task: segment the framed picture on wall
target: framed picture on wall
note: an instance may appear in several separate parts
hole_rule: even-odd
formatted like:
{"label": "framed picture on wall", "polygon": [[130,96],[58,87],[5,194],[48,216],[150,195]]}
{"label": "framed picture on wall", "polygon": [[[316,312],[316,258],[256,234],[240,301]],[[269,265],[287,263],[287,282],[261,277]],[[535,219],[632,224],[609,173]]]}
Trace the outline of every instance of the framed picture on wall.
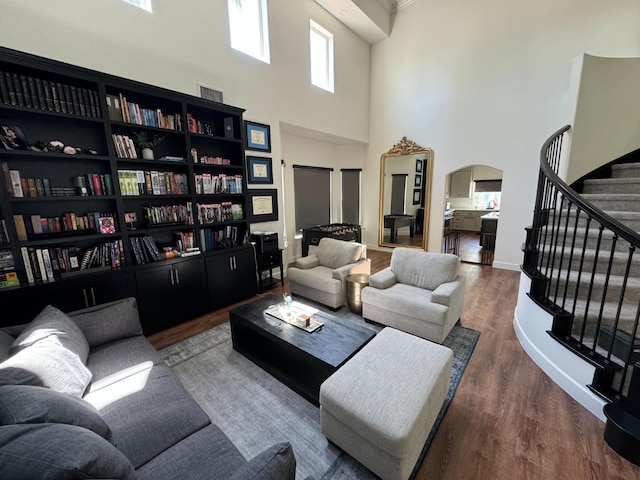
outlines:
{"label": "framed picture on wall", "polygon": [[257,223],[261,222],[274,221],[278,221],[277,189],[252,189],[248,191],[248,199],[247,220],[252,223]]}
{"label": "framed picture on wall", "polygon": [[413,192],[413,205],[419,205],[421,202],[421,196],[422,192],[421,189],[414,189]]}
{"label": "framed picture on wall", "polygon": [[419,159],[416,159],[415,172],[417,173],[421,173],[423,169],[423,160]]}
{"label": "framed picture on wall", "polygon": [[246,143],[245,148],[251,150],[256,150],[260,151],[271,152],[270,135],[270,127],[269,125],[257,123],[249,121],[244,121],[245,129],[245,141]]}
{"label": "framed picture on wall", "polygon": [[422,185],[422,176],[418,174],[415,175],[414,187],[421,187]]}
{"label": "framed picture on wall", "polygon": [[273,184],[272,158],[247,156],[248,182],[250,184]]}

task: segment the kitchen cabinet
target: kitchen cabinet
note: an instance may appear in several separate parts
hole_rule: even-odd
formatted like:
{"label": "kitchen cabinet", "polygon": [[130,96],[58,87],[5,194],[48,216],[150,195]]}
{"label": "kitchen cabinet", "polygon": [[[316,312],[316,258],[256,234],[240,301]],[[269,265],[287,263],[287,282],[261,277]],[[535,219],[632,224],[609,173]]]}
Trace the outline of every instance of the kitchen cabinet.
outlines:
{"label": "kitchen cabinet", "polygon": [[197,258],[186,261],[164,262],[160,265],[135,272],[138,287],[139,299],[139,309],[144,333],[149,334],[163,329],[204,313],[209,309],[205,286],[205,270],[203,262]]}
{"label": "kitchen cabinet", "polygon": [[449,197],[452,198],[469,198],[471,195],[472,168],[466,168],[454,172],[450,174]]}
{"label": "kitchen cabinet", "polygon": [[249,297],[257,293],[257,273],[255,252],[252,244],[236,249],[232,252],[220,252],[220,254],[209,256],[206,261],[206,267],[208,282],[208,296],[213,309],[218,308]]}
{"label": "kitchen cabinet", "polygon": [[481,217],[486,214],[489,210],[481,209],[483,210],[470,210],[456,209],[454,212],[451,225],[451,229],[458,230],[476,232],[481,232],[482,222]]}

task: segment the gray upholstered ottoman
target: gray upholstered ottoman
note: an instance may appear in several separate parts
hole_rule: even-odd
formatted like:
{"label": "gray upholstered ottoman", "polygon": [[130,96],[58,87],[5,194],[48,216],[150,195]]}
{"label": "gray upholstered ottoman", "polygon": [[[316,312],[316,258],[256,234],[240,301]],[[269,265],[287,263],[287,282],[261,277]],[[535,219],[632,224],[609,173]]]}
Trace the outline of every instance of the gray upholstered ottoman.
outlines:
{"label": "gray upholstered ottoman", "polygon": [[321,385],[320,394],[322,432],[329,440],[349,454],[384,480],[406,480],[410,476],[443,403],[449,387],[453,352],[448,348],[389,327],[384,329],[359,352]]}

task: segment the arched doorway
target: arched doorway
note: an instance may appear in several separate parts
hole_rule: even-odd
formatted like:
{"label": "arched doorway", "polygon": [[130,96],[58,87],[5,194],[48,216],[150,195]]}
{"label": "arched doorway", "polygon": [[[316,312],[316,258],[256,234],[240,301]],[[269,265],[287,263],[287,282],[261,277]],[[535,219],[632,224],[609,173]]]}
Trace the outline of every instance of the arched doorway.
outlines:
{"label": "arched doorway", "polygon": [[463,262],[488,265],[492,264],[498,225],[501,196],[502,170],[485,165],[475,164],[448,173],[445,178],[445,201],[443,241],[442,251],[456,253]]}

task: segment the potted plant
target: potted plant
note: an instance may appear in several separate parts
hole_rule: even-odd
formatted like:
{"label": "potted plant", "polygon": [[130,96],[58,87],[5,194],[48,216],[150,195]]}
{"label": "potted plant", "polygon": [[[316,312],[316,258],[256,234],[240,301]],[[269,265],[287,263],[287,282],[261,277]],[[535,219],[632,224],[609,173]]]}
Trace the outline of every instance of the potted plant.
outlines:
{"label": "potted plant", "polygon": [[164,136],[159,136],[154,134],[152,139],[146,131],[141,131],[139,132],[132,132],[134,142],[141,150],[143,159],[153,160],[154,158],[153,148],[164,140]]}

